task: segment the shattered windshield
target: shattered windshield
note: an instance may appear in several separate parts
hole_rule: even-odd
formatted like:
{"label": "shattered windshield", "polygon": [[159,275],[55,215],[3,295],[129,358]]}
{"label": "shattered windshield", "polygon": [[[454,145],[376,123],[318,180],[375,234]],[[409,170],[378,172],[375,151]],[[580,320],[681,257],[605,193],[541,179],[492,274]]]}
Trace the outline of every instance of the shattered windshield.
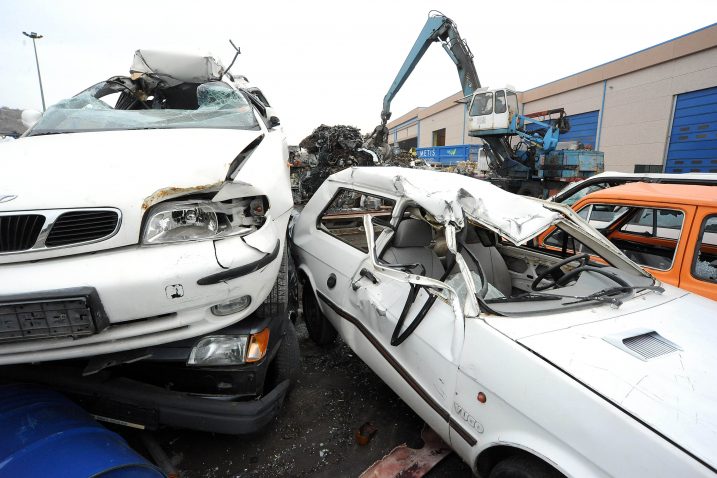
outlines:
{"label": "shattered windshield", "polygon": [[182,84],[167,88],[156,88],[148,92],[129,78],[120,78],[100,83],[69,99],[64,100],[49,108],[30,132],[29,136],[48,134],[98,131],[191,128],[228,129],[239,129],[258,130],[259,125],[251,105],[244,94],[219,81],[200,84]]}

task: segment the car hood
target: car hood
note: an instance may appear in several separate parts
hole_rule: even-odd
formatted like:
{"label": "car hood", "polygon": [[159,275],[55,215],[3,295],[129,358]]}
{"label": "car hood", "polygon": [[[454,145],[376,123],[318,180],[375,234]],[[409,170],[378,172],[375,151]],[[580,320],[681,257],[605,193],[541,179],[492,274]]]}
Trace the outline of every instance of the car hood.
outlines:
{"label": "car hood", "polygon": [[[717,329],[714,324],[716,302],[669,287],[663,298],[651,293],[631,300],[633,304],[620,314],[613,311],[601,316],[600,311],[611,311],[609,306],[601,306],[587,312],[593,317],[598,316],[604,319],[518,338],[517,341],[671,441],[712,466],[717,466],[717,449],[713,446],[717,438]],[[638,351],[655,357],[643,359]],[[641,344],[630,338],[642,335]]]}
{"label": "car hood", "polygon": [[[0,203],[0,213],[6,212],[72,208],[110,207],[120,210],[120,229],[114,236],[96,244],[24,252],[0,256],[1,263],[25,261],[138,244],[143,215],[154,203],[197,192],[214,192],[223,187],[230,164],[245,147],[260,135],[262,131],[203,129],[132,130],[60,134],[23,138],[3,146],[0,161],[3,173],[0,177],[0,196],[17,196]],[[258,165],[243,165],[235,183],[246,181],[253,183],[260,177],[252,172]],[[267,149],[263,143],[258,149]],[[276,161],[283,161],[278,154]]]}
{"label": "car hood", "polygon": [[493,230],[516,244],[529,240],[563,217],[560,213],[545,206],[539,201],[509,193],[487,182],[461,175],[435,171],[418,170],[396,167],[366,167],[347,169],[331,176],[328,180],[395,191],[417,203],[442,223],[453,222],[462,226],[463,214]]}
{"label": "car hood", "polygon": [[0,211],[89,207],[119,207],[125,213],[148,206],[153,194],[159,191],[202,189],[224,180],[231,162],[247,144],[259,135],[259,131],[191,129],[136,130],[59,134],[23,138],[4,146],[0,157],[3,173],[0,177],[0,193],[18,196],[12,202],[0,203]]}

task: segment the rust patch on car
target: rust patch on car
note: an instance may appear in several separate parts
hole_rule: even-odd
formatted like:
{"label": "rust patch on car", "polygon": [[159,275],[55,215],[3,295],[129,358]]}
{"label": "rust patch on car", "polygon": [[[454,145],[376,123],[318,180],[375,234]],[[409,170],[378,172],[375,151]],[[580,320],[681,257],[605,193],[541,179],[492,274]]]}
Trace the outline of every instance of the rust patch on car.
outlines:
{"label": "rust patch on car", "polygon": [[156,191],[146,198],[144,200],[142,204],[142,210],[146,210],[153,205],[166,199],[194,192],[207,191],[214,189],[218,189],[223,184],[223,180],[218,182],[209,184],[187,187],[168,187],[160,189]]}

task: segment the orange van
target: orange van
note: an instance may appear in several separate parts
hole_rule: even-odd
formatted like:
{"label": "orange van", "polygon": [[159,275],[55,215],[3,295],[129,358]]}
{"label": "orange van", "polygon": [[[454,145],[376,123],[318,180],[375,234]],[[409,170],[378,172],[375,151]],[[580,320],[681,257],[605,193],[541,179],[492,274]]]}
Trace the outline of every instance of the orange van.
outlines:
{"label": "orange van", "polygon": [[[635,262],[662,281],[717,301],[717,186],[712,186],[634,182],[590,193],[571,206],[582,217],[601,232]],[[559,246],[558,231],[553,231],[542,239],[546,246]]]}

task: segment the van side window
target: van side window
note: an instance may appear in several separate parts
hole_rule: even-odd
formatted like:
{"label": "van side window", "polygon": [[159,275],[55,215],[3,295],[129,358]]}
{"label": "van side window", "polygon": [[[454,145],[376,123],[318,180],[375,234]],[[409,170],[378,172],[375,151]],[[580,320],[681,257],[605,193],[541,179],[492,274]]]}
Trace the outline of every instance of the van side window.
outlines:
{"label": "van side window", "polygon": [[679,237],[684,215],[681,211],[662,209],[640,208],[633,214],[632,218],[628,221],[619,229],[621,232],[637,234],[649,237],[672,239],[677,240]]}
{"label": "van side window", "polygon": [[717,215],[707,216],[702,224],[695,254],[695,259],[692,268],[692,275],[696,278],[705,281],[717,283]]}
{"label": "van side window", "polygon": [[640,265],[658,270],[670,270],[672,266],[684,219],[684,213],[678,210],[646,208],[631,208],[630,217],[616,232],[610,235],[609,239],[618,247],[632,260]]}
{"label": "van side window", "polygon": [[[366,214],[388,222],[391,218],[395,204],[393,200],[372,195],[359,191],[342,188],[336,194],[320,217],[317,226],[322,230],[342,241],[368,254],[368,246],[363,225],[363,218]],[[377,237],[386,228],[378,224],[374,224],[374,231]]]}

